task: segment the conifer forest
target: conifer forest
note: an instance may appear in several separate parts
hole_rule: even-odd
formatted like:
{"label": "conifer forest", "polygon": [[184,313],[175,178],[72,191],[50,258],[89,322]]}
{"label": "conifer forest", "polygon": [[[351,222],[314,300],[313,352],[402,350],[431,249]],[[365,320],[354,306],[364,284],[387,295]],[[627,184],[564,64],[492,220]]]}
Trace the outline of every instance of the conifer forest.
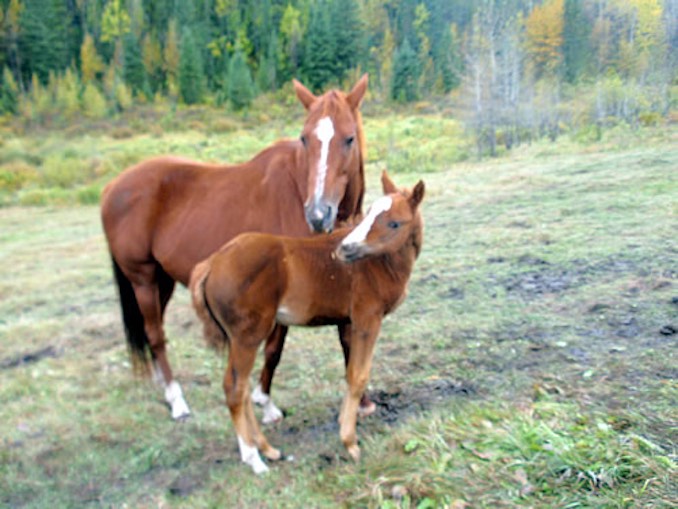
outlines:
{"label": "conifer forest", "polygon": [[512,145],[544,135],[554,138],[567,126],[601,128],[611,122],[651,125],[666,117],[675,98],[678,33],[678,0],[71,0],[1,0],[0,5],[0,114],[18,116],[33,124],[78,116],[101,119],[139,104],[168,100],[174,105],[206,104],[238,110],[247,109],[257,96],[282,89],[295,76],[316,91],[347,83],[364,72],[370,73],[370,91],[384,101],[396,103],[450,100],[476,135],[479,151],[495,153],[497,144]]}

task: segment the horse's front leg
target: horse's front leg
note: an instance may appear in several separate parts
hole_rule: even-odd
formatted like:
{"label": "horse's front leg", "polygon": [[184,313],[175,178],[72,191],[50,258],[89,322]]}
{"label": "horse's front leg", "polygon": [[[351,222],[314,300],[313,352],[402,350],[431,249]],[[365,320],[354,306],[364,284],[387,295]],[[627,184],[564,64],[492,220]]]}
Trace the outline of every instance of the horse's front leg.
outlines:
{"label": "horse's front leg", "polygon": [[257,404],[263,407],[263,414],[262,423],[267,424],[277,422],[283,418],[283,413],[273,402],[270,395],[273,376],[280,360],[288,327],[280,325],[276,325],[273,331],[269,336],[266,341],[264,352],[265,356],[265,361],[261,372],[260,381],[252,394],[252,401]]}
{"label": "horse's front leg", "polygon": [[354,321],[351,331],[351,342],[350,355],[346,372],[347,390],[342,406],[339,419],[340,429],[340,437],[349,454],[354,460],[358,461],[360,457],[360,449],[357,443],[356,426],[359,404],[368,382],[370,373],[374,348],[381,324],[381,316],[366,320]]}
{"label": "horse's front leg", "polygon": [[[345,368],[348,368],[348,365],[350,356],[351,334],[351,323],[339,324],[338,329],[339,337],[345,362]],[[361,397],[358,411],[358,415],[362,417],[368,416],[375,412],[376,408],[376,404],[370,400],[366,392],[364,392]]]}

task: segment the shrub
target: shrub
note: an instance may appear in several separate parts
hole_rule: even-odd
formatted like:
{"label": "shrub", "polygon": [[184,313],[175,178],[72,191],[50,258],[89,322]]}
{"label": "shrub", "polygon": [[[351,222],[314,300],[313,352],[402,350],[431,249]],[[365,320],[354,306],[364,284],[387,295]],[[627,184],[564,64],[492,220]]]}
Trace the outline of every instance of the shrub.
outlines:
{"label": "shrub", "polygon": [[14,192],[37,180],[38,178],[38,173],[34,166],[22,161],[13,161],[0,167],[0,190]]}

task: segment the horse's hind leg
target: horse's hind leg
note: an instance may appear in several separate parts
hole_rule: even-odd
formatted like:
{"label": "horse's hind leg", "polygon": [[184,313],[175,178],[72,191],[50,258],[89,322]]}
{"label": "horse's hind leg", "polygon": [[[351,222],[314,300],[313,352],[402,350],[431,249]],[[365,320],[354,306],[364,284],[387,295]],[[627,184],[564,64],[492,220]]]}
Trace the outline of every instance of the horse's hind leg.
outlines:
{"label": "horse's hind leg", "polygon": [[165,388],[165,398],[171,409],[172,417],[177,420],[186,417],[191,413],[185,401],[181,387],[173,378],[172,371],[166,354],[166,341],[162,323],[163,312],[169,298],[168,285],[164,282],[164,292],[161,296],[161,285],[156,283],[155,277],[151,282],[133,283],[134,290],[140,310],[144,318],[144,327],[151,349],[155,363],[161,375]]}
{"label": "horse's hind leg", "polygon": [[252,394],[252,401],[257,404],[263,407],[263,414],[262,423],[267,424],[279,421],[283,418],[283,413],[273,402],[270,395],[272,379],[280,360],[288,327],[280,325],[276,325],[273,331],[269,336],[266,341],[264,353],[265,355],[265,362],[261,372],[260,381]]}
{"label": "horse's hind leg", "polygon": [[251,400],[249,392],[249,378],[254,362],[257,350],[256,346],[243,346],[236,337],[231,337],[228,363],[224,378],[224,389],[226,400],[237,435],[242,461],[250,466],[257,475],[267,472],[268,468],[262,460],[259,454],[259,448],[263,446],[262,452],[279,457],[280,453],[271,447],[258,429],[251,406]]}

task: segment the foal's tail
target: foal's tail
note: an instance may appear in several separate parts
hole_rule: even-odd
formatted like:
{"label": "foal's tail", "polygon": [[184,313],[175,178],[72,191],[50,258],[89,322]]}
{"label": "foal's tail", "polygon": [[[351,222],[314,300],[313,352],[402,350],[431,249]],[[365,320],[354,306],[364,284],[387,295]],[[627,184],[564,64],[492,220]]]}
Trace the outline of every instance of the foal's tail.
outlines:
{"label": "foal's tail", "polygon": [[193,306],[198,316],[203,324],[203,329],[204,337],[208,345],[219,352],[223,351],[228,342],[228,336],[214,314],[207,301],[205,286],[211,267],[210,258],[201,262],[195,266],[191,274],[189,287],[192,297]]}
{"label": "foal's tail", "polygon": [[133,366],[135,371],[142,374],[148,374],[149,370],[149,362],[152,357],[149,341],[144,328],[144,319],[137,301],[131,282],[124,274],[116,260],[112,258],[115,279],[119,290],[121,309],[128,347]]}

